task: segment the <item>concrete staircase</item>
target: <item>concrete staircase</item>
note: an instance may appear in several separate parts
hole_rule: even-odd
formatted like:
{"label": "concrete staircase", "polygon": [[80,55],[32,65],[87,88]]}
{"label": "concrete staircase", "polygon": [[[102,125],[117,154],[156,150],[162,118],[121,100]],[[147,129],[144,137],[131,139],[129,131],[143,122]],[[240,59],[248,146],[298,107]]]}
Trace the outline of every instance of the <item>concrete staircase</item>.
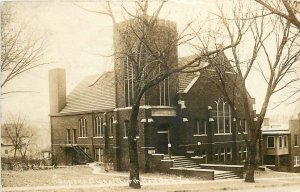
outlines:
{"label": "concrete staircase", "polygon": [[[213,176],[214,180],[227,179],[240,179],[240,177],[233,172],[231,171],[226,171],[213,169],[213,166],[204,168],[192,160],[185,156],[173,156],[172,155],[171,160],[173,160],[173,167],[170,169],[174,170],[183,169],[187,169],[191,171],[207,171],[209,170],[214,172]],[[171,159],[166,155],[165,154],[164,159]]]}
{"label": "concrete staircase", "polygon": [[[180,168],[196,168],[200,169],[200,166],[198,165],[194,162],[188,158],[184,156],[173,156],[170,158],[174,161],[173,163],[173,167]],[[167,158],[169,157],[165,157],[165,159]]]}
{"label": "concrete staircase", "polygon": [[223,171],[215,170],[214,174],[214,178],[215,180],[226,179],[240,179],[240,177],[239,177],[234,173],[231,171]]}

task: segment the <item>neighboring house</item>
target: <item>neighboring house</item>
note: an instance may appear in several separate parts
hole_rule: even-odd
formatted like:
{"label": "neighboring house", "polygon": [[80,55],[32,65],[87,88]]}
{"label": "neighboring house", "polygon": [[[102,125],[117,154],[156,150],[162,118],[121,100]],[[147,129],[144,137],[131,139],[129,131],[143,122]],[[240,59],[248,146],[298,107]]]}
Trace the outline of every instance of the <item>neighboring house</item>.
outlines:
{"label": "neighboring house", "polygon": [[[2,124],[1,127],[1,157],[8,158],[14,157],[15,149],[15,147],[11,138],[16,139],[14,135],[9,135],[5,128],[5,127],[11,129],[9,128],[14,129],[13,127],[9,127],[12,125],[8,124]],[[28,142],[28,137],[24,136],[23,137],[19,139],[21,139],[20,145],[22,145],[21,147],[27,144]],[[16,157],[21,157],[21,154],[19,150],[16,150]],[[11,133],[14,133],[12,130]]]}
{"label": "neighboring house", "polygon": [[262,154],[263,164],[269,166],[274,167],[275,170],[281,171],[300,172],[300,145],[299,141],[300,137],[300,113],[298,119],[290,120],[288,125],[271,125],[267,122],[262,129]]}
{"label": "neighboring house", "polygon": [[[245,134],[247,134],[247,126],[244,118],[238,119],[233,118],[228,104],[215,84],[209,81],[206,77],[211,75],[209,70],[196,74],[174,74],[146,92],[141,101],[138,129],[136,137],[138,148],[140,170],[146,171],[149,167],[151,154],[166,154],[186,156],[200,159],[202,163],[241,164],[247,157],[247,148],[242,136],[237,130],[237,124],[241,125]],[[126,58],[114,61],[114,71],[87,77],[66,96],[66,79],[64,69],[54,69],[49,71],[51,139],[52,146],[53,162],[58,165],[70,165],[84,163],[89,161],[108,162],[113,163],[115,170],[128,171],[130,167],[129,160],[127,131],[129,126],[132,100],[132,77],[129,73],[131,65]],[[177,46],[170,61],[174,68],[186,62],[189,58],[177,58]],[[176,36],[176,25],[171,22],[158,22],[163,26]],[[243,105],[241,103],[239,111],[242,118]],[[123,46],[121,41],[116,45]],[[121,25],[127,24],[125,20]],[[232,74],[226,72],[226,76]]]}
{"label": "neighboring house", "polygon": [[[1,129],[1,156],[2,158],[6,158],[13,157],[14,155],[14,146],[9,136],[5,130],[4,131],[4,127],[2,124]],[[19,155],[19,152],[16,153]]]}

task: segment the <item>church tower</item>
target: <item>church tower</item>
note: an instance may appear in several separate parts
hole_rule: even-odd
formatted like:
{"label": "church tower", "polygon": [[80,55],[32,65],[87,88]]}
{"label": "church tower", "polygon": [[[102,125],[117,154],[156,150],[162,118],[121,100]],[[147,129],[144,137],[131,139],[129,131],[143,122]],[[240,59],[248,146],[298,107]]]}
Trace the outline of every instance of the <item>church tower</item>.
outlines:
{"label": "church tower", "polygon": [[[136,90],[144,84],[148,83],[159,74],[162,74],[177,67],[178,63],[177,44],[177,25],[173,22],[160,19],[153,21],[153,17],[147,16],[144,18],[138,18],[127,20],[117,24],[114,30],[114,67],[116,82],[116,102],[117,108],[130,107],[134,100]],[[175,98],[178,79],[175,75],[171,75],[171,76],[163,80],[158,84],[148,89],[141,100],[141,105],[164,106],[175,106]]]}

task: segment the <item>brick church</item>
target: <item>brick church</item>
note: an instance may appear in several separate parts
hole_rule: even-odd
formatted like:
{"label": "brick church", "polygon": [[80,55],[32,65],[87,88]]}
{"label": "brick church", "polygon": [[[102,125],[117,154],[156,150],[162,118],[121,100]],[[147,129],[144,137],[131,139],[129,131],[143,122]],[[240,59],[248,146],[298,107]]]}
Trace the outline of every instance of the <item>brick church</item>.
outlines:
{"label": "brick church", "polygon": [[[247,134],[247,123],[243,118],[237,119],[232,117],[230,107],[215,84],[211,82],[206,78],[212,72],[208,70],[200,73],[178,73],[174,74],[146,92],[142,98],[138,119],[139,123],[136,137],[138,148],[140,170],[147,171],[152,165],[151,158],[159,153],[170,156],[183,156],[190,159],[195,159],[202,164],[240,164],[247,158],[247,148],[242,136],[237,130],[236,125],[240,124],[245,134]],[[98,75],[87,77],[73,89],[70,93],[66,96],[66,78],[64,69],[53,69],[49,71],[51,139],[52,144],[53,162],[57,165],[68,165],[81,164],[91,161],[108,162],[113,165],[114,170],[123,171],[129,170],[129,159],[127,130],[129,126],[132,100],[132,82],[129,74],[130,66],[126,60],[114,59],[114,70]],[[176,24],[169,21],[160,20],[157,27],[160,32],[160,38],[164,38],[166,33],[177,36]],[[172,56],[169,61],[173,68],[182,65],[190,60],[193,56],[181,58],[177,57],[177,47],[174,47]],[[121,38],[122,34],[114,35],[115,43],[124,48]],[[129,21],[125,21],[118,24],[121,30]]]}

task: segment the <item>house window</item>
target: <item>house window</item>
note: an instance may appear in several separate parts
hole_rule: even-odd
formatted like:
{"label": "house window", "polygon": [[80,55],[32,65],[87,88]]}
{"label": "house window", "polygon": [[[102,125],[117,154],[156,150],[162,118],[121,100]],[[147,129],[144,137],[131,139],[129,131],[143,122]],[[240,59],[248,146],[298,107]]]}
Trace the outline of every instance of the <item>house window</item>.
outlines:
{"label": "house window", "polygon": [[206,135],[206,121],[204,120],[201,121],[197,119],[196,118],[195,125],[196,123],[195,127],[196,127],[195,131],[195,135]]}
{"label": "house window", "polygon": [[244,133],[247,133],[248,131],[248,127],[247,120],[245,120],[244,123]]}
{"label": "house window", "polygon": [[69,129],[67,129],[67,144],[71,144],[72,143],[71,134],[71,130]]}
{"label": "house window", "polygon": [[294,135],[294,146],[299,146],[299,144],[298,137],[299,139],[298,135]]}
{"label": "house window", "polygon": [[283,144],[283,141],[282,136],[279,136],[278,139],[279,144],[279,148],[282,148]]}
{"label": "house window", "polygon": [[87,125],[86,127],[87,123],[87,122],[85,118],[80,118],[79,121],[79,137],[87,137]]}
{"label": "house window", "polygon": [[127,138],[127,132],[129,124],[129,122],[130,121],[126,120],[124,122],[124,138]]}
{"label": "house window", "polygon": [[113,137],[114,135],[114,126],[113,125],[114,117],[113,116],[109,118],[109,137]]}
{"label": "house window", "polygon": [[294,167],[300,166],[300,160],[299,156],[294,156]]}
{"label": "house window", "polygon": [[5,150],[5,154],[8,154],[8,150]]}
{"label": "house window", "polygon": [[221,98],[219,98],[218,101],[215,101],[216,105],[216,109],[214,116],[216,119],[217,120],[217,124],[215,128],[215,133],[219,134],[220,133],[231,133],[231,110],[229,104]]}
{"label": "house window", "polygon": [[127,56],[125,61],[124,64],[124,85],[125,105],[126,107],[131,106],[133,101],[134,85],[134,72],[132,62],[130,60],[129,56]]}
{"label": "house window", "polygon": [[94,123],[94,137],[103,137],[104,131],[102,119],[101,117],[97,116],[96,118],[95,116]]}
{"label": "house window", "polygon": [[285,134],[283,137],[283,145],[282,143],[283,148],[286,148],[287,146],[287,136]]}
{"label": "house window", "polygon": [[275,137],[273,136],[267,136],[267,148],[274,148],[275,146]]}

